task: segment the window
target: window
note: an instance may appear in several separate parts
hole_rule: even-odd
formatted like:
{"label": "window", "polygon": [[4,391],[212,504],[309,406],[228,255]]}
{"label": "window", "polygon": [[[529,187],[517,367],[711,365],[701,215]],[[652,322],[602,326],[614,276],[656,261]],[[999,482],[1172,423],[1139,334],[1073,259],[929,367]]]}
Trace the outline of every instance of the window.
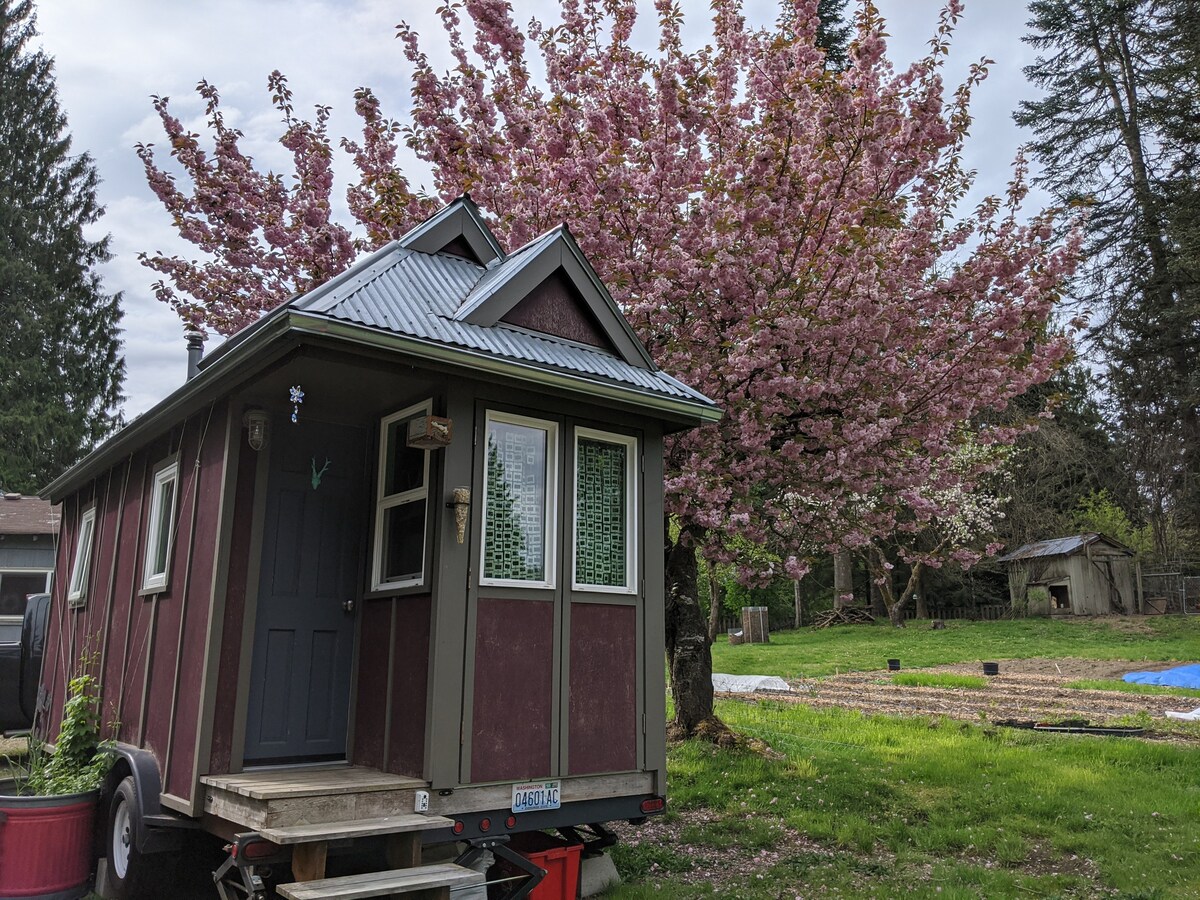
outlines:
{"label": "window", "polygon": [[381,428],[373,573],[373,588],[377,590],[422,584],[426,552],[426,539],[429,451],[408,446],[407,441],[410,421],[431,414],[432,402],[426,401],[382,419]]}
{"label": "window", "polygon": [[145,555],[142,590],[146,591],[163,590],[167,585],[174,532],[175,509],[178,479],[178,462],[173,462],[158,469],[155,474],[151,500],[150,514]]}
{"label": "window", "polygon": [[87,588],[95,522],[95,507],[93,506],[83,512],[80,522],[68,593],[68,603],[72,606],[83,606]]}
{"label": "window", "polygon": [[575,431],[574,562],[574,589],[632,593],[635,589],[636,556],[635,500],[637,444],[635,438],[580,428]]}
{"label": "window", "polygon": [[551,587],[555,584],[554,562],[557,458],[557,426],[551,422],[491,412],[486,419],[486,457],[481,578],[482,584]]}
{"label": "window", "polygon": [[0,621],[6,617],[23,617],[25,610],[27,595],[49,592],[52,572],[44,570],[30,570],[24,571],[10,570],[0,572]]}

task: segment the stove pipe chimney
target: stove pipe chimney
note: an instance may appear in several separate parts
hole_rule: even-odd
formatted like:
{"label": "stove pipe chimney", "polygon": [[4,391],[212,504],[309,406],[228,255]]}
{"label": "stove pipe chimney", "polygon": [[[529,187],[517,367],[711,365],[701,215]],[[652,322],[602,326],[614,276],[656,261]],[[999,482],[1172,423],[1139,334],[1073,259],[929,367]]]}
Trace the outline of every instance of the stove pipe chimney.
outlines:
{"label": "stove pipe chimney", "polygon": [[207,336],[200,330],[190,326],[185,332],[187,351],[187,380],[191,380],[198,373],[200,361],[203,355],[203,345]]}

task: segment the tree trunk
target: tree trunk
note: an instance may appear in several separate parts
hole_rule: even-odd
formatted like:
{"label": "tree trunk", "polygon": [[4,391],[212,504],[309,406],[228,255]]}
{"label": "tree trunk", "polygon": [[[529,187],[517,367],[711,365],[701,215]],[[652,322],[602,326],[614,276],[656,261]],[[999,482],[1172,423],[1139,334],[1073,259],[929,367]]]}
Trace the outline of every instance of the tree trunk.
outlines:
{"label": "tree trunk", "polygon": [[722,609],[719,586],[716,576],[715,564],[711,561],[706,561],[706,572],[708,584],[709,600],[708,637],[710,645],[715,641],[720,625],[720,617]]}
{"label": "tree trunk", "polygon": [[[888,613],[884,587],[877,582],[878,574],[872,571],[869,586],[869,592],[872,615],[878,618],[886,617]],[[888,587],[886,594],[890,596],[893,589]],[[884,573],[885,577],[890,578],[890,573]]]}
{"label": "tree trunk", "polygon": [[794,588],[794,627],[797,629],[802,628],[804,616],[804,602],[803,593],[801,587],[801,581],[798,579],[793,582]]}
{"label": "tree trunk", "polygon": [[834,604],[836,609],[842,609],[854,605],[853,568],[853,558],[850,551],[844,550],[834,554]]}
{"label": "tree trunk", "polygon": [[918,618],[925,619],[929,619],[928,599],[926,593],[925,585],[924,570],[922,569],[917,581],[915,593],[916,609],[916,614]]}
{"label": "tree trunk", "polygon": [[666,568],[666,647],[670,676],[671,693],[674,704],[673,736],[685,737],[694,735],[702,724],[713,717],[713,696],[711,650],[707,636],[706,623],[697,596],[697,562],[694,547],[684,545],[682,538],[672,544],[668,537]]}

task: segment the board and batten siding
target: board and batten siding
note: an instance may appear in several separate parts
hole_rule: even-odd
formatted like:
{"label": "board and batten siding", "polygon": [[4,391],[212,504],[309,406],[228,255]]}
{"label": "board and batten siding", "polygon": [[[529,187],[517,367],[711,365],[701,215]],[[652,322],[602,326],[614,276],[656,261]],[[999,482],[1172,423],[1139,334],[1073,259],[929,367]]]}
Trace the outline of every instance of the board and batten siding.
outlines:
{"label": "board and batten siding", "polygon": [[[114,724],[118,741],[153,752],[161,767],[165,803],[178,807],[190,807],[196,784],[197,735],[203,678],[212,673],[206,663],[210,614],[214,594],[227,441],[232,423],[225,402],[213,402],[63,499],[62,535],[59,544],[42,681],[51,699],[45,734],[52,739],[60,724],[67,681],[86,654],[94,660],[101,684],[101,718],[106,728]],[[142,586],[155,466],[174,455],[179,465],[168,581],[163,588],[147,592]],[[97,512],[87,589],[81,604],[71,608],[67,596],[82,513],[93,504]]]}

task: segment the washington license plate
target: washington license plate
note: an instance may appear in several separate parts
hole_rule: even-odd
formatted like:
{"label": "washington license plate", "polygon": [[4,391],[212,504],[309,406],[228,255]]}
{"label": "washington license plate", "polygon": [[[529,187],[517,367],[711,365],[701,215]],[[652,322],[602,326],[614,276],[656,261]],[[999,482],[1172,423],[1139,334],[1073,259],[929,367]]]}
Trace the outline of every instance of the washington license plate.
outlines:
{"label": "washington license plate", "polygon": [[516,813],[559,809],[561,804],[561,782],[557,780],[544,782],[518,784],[513,786],[511,812]]}

